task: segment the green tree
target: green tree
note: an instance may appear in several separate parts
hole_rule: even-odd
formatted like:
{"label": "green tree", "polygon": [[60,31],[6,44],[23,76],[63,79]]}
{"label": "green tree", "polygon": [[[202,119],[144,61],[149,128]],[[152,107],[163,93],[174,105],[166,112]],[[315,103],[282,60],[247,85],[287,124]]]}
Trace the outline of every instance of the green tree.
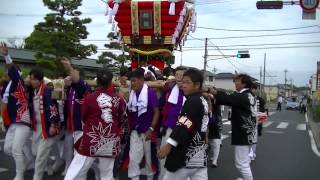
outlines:
{"label": "green tree", "polygon": [[31,34],[25,41],[25,48],[38,51],[35,57],[38,65],[47,69],[50,76],[51,75],[56,75],[62,71],[54,71],[58,68],[60,70],[64,68],[60,62],[61,57],[65,57],[78,59],[85,58],[95,53],[97,48],[95,45],[84,45],[80,43],[80,39],[86,39],[89,33],[88,32],[85,25],[91,22],[90,18],[79,19],[81,12],[77,10],[83,0],[43,0],[44,5],[48,7],[53,12],[46,15],[43,22],[41,22],[34,26],[34,30]]}
{"label": "green tree", "polygon": [[104,44],[105,48],[113,50],[121,50],[122,52],[121,54],[117,54],[110,51],[108,51],[102,52],[102,53],[98,58],[98,63],[102,64],[105,66],[114,66],[118,68],[119,70],[126,69],[125,63],[129,61],[130,60],[130,56],[128,55],[129,47],[125,45],[123,45],[117,42],[113,41],[116,38],[114,33],[112,32],[107,36],[110,41],[110,43],[108,44]]}

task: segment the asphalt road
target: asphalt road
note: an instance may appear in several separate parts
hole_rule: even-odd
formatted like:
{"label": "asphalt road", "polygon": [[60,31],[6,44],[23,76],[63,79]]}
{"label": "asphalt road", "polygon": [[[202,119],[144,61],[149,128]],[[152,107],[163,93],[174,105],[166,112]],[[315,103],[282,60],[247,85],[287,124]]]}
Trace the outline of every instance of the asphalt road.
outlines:
{"label": "asphalt road", "polygon": [[[311,141],[309,136],[308,127],[305,121],[305,116],[296,111],[283,111],[281,112],[277,112],[270,117],[268,122],[264,123],[263,135],[259,138],[257,148],[257,159],[251,163],[254,179],[259,180],[299,180],[303,179],[308,180],[319,180],[320,178],[319,166],[320,162],[320,158],[311,150]],[[221,151],[218,168],[213,169],[209,169],[209,179],[230,180],[236,179],[239,175],[233,164],[233,148],[230,144],[230,138],[228,138],[223,141],[223,147]],[[227,123],[224,127],[224,133],[228,135],[230,127]]]}
{"label": "asphalt road", "polygon": [[[264,125],[263,136],[259,138],[257,149],[257,158],[251,164],[255,180],[320,180],[320,157],[311,149],[311,140],[309,134],[309,128],[305,120],[305,116],[295,111],[281,111],[283,112],[270,113],[272,114],[268,121]],[[218,162],[218,168],[213,168],[209,167],[208,172],[210,180],[233,180],[240,176],[239,175],[233,164],[233,147],[230,143],[230,123],[225,120],[223,133],[224,137],[223,144]],[[7,156],[0,150],[0,180],[11,180],[14,176],[14,164],[12,158]],[[45,176],[45,180],[60,180],[64,178],[57,173],[52,176]],[[128,179],[126,173],[126,172],[121,171],[119,179],[124,180]],[[27,180],[31,180],[33,171],[27,171],[25,178]],[[0,145],[3,146],[3,134],[0,133]],[[88,179],[94,179],[93,175],[90,171]]]}

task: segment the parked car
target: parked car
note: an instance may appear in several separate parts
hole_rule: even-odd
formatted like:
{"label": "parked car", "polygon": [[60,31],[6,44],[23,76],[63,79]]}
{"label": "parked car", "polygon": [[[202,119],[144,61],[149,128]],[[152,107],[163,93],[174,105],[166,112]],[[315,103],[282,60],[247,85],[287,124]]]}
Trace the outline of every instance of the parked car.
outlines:
{"label": "parked car", "polygon": [[296,97],[288,97],[286,101],[286,109],[289,110],[298,110],[300,109],[300,105]]}

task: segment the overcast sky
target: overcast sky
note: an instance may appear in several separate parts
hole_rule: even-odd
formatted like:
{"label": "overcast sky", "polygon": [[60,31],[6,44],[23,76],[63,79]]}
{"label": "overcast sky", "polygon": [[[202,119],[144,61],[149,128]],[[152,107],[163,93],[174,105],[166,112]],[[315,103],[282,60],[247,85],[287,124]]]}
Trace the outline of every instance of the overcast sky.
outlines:
{"label": "overcast sky", "polygon": [[[278,49],[248,49],[251,55],[251,59],[241,59],[231,58],[212,61],[208,61],[208,70],[212,70],[216,67],[216,73],[225,72],[245,72],[259,79],[260,66],[263,66],[264,53],[266,53],[267,64],[266,68],[267,76],[277,76],[275,77],[266,77],[266,84],[284,83],[284,69],[288,69],[288,79],[293,79],[294,84],[301,86],[306,85],[310,76],[315,73],[317,60],[320,61],[320,9],[318,9],[317,16],[317,20],[302,20],[302,11],[299,5],[287,6],[280,10],[256,10],[255,0],[199,0],[196,6],[198,27],[244,30],[256,30],[283,29],[305,27],[310,27],[300,29],[292,30],[257,32],[239,31],[241,32],[230,31],[210,30],[198,28],[195,33],[191,34],[184,47],[201,47],[196,50],[192,50],[185,48],[182,54],[182,64],[203,69],[203,64],[204,44],[204,40],[194,40],[193,37],[203,39],[207,37],[211,38],[232,37],[275,34],[294,34],[296,35],[256,37],[254,38],[245,38],[211,39],[209,43],[210,48],[209,55],[221,55],[221,53],[212,46],[217,45],[222,49],[237,49],[229,45],[268,44],[284,44],[282,46],[319,46],[317,47]],[[0,13],[0,39],[11,37],[27,37],[33,30],[33,26],[43,20],[44,15],[49,11],[43,5],[42,0],[30,0],[26,1],[16,0],[1,0]],[[106,36],[111,29],[111,25],[107,24],[107,17],[104,16],[105,6],[101,0],[84,0],[80,9],[83,13],[83,17],[88,17],[92,18],[92,23],[88,25],[88,30],[90,34],[88,39],[107,39]],[[176,61],[175,67],[180,65],[181,53],[175,51]],[[233,55],[237,53],[237,50],[221,50],[224,55]],[[103,42],[89,42],[96,44],[99,48],[103,48]],[[298,34],[310,32],[314,34]],[[286,45],[286,43],[294,43],[290,45]],[[216,57],[212,56],[211,59]]]}

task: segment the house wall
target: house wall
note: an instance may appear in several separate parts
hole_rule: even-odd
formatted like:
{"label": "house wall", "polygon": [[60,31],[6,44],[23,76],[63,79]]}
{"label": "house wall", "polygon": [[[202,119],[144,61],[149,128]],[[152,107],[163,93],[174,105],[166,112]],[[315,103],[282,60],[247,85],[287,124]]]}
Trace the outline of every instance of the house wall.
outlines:
{"label": "house wall", "polygon": [[232,79],[215,79],[215,87],[218,88],[219,88],[227,90],[235,90],[235,88],[234,83]]}
{"label": "house wall", "polygon": [[278,87],[274,86],[266,86],[264,89],[266,96],[266,100],[269,101],[277,99],[278,95]]}

